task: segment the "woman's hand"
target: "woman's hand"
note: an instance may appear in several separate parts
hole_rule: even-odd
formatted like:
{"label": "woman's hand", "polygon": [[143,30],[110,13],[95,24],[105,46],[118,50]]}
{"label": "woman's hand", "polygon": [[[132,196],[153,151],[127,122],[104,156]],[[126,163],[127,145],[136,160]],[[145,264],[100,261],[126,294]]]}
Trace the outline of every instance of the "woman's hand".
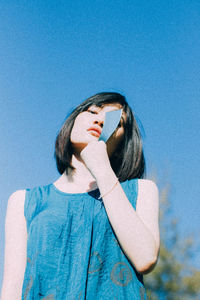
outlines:
{"label": "woman's hand", "polygon": [[105,142],[103,141],[92,141],[81,151],[80,156],[83,161],[88,169],[91,173],[96,179],[103,176],[107,171],[111,169],[111,167],[107,151],[107,146]]}

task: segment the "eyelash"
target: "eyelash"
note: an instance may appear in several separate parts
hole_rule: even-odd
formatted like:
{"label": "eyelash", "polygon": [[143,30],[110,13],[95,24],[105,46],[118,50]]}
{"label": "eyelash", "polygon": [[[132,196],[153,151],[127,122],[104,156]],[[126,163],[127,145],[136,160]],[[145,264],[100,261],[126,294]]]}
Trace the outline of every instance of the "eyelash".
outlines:
{"label": "eyelash", "polygon": [[[90,109],[86,110],[90,113],[95,114],[99,113],[96,111],[94,111]],[[120,121],[117,127],[118,128],[123,126],[123,121]]]}
{"label": "eyelash", "polygon": [[97,114],[97,112],[92,110],[88,109],[88,113],[89,112],[93,114]]}

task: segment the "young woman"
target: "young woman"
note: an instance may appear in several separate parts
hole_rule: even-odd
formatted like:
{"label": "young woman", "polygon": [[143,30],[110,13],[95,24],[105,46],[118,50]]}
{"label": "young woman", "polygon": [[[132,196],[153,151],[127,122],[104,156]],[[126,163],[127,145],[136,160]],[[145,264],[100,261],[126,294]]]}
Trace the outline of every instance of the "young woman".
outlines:
{"label": "young woman", "polygon": [[[146,294],[143,282],[143,275],[151,271],[156,263],[159,251],[158,200],[158,189],[152,181],[144,179],[145,164],[140,133],[135,119],[125,97],[117,93],[99,93],[89,98],[77,107],[66,120],[56,139],[55,154],[58,170],[61,175],[58,180],[51,184],[16,192],[9,198],[5,225],[6,237],[4,275],[1,300],[20,299],[26,300],[43,299],[73,300],[78,299],[117,299],[121,300],[138,299],[146,299]],[[106,143],[99,140],[104,123],[106,112],[112,111],[122,109],[122,115],[119,125]]]}

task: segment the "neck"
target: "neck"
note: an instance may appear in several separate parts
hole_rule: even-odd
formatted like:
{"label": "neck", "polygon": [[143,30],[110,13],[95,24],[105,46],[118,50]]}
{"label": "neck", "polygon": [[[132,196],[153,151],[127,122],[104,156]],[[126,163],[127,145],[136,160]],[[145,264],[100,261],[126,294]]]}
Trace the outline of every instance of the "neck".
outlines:
{"label": "neck", "polygon": [[78,156],[72,154],[72,158],[71,163],[75,169],[76,170],[71,170],[69,167],[67,174],[64,172],[62,176],[55,182],[55,185],[60,189],[64,191],[65,190],[67,191],[68,189],[72,190],[76,192],[87,192],[91,190],[93,190],[97,188],[96,180],[95,179],[85,165]]}
{"label": "neck", "polygon": [[73,171],[69,170],[68,174],[70,181],[73,181],[78,183],[82,182],[83,183],[90,183],[95,181],[95,179],[85,165],[81,159],[77,156],[76,155],[72,155],[72,160],[71,162],[73,166],[73,167],[77,168]]}

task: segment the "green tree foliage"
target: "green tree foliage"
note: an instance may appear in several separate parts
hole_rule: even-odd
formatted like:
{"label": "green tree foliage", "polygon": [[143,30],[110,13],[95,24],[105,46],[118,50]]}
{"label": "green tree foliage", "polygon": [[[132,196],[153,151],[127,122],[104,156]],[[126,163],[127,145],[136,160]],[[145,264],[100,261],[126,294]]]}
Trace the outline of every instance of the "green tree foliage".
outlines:
{"label": "green tree foliage", "polygon": [[192,264],[197,248],[197,244],[195,241],[193,236],[189,236],[183,239],[178,232],[178,224],[177,219],[173,218],[169,198],[169,186],[165,186],[160,193],[160,224],[161,244],[158,262],[154,270],[149,274],[144,276],[144,282],[147,289],[148,299],[153,300],[185,300],[200,299],[200,270],[196,269]]}

